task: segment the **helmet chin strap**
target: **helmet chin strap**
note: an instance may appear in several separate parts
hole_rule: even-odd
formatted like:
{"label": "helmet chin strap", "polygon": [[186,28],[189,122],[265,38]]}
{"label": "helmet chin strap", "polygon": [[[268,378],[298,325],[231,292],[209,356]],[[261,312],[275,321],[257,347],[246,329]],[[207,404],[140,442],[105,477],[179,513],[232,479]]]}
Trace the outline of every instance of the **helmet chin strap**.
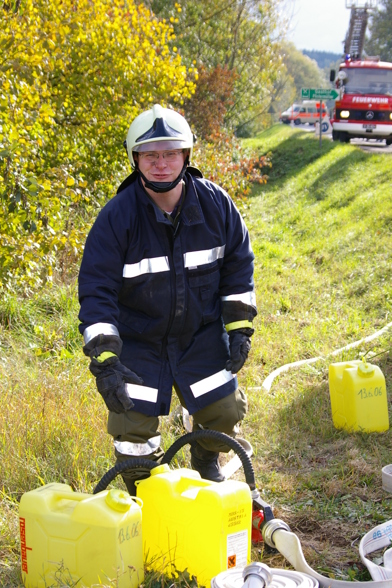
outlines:
{"label": "helmet chin strap", "polygon": [[136,168],[144,182],[146,188],[150,189],[157,193],[163,193],[168,192],[177,186],[182,180],[186,172],[188,164],[188,156],[184,163],[184,165],[180,173],[174,181],[170,182],[152,182],[147,179],[141,171],[139,167],[136,164]]}

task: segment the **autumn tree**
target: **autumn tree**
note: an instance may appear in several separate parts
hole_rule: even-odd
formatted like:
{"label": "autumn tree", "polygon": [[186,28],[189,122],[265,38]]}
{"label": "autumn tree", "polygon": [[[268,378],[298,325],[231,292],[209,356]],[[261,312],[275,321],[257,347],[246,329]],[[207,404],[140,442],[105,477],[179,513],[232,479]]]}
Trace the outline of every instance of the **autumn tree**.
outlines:
{"label": "autumn tree", "polygon": [[196,65],[212,71],[219,66],[230,72],[235,72],[236,79],[233,88],[231,104],[226,105],[225,125],[238,130],[250,121],[262,121],[269,109],[273,95],[273,87],[280,74],[282,59],[279,42],[278,30],[283,30],[279,15],[280,2],[275,0],[180,0],[174,3],[169,3],[164,0],[149,0],[148,4],[156,14],[169,20],[173,26],[176,36],[176,45],[184,60],[188,66]]}
{"label": "autumn tree", "polygon": [[236,72],[225,67],[218,65],[210,70],[203,66],[198,70],[198,79],[196,89],[194,94],[184,102],[184,112],[187,119],[194,129],[199,137],[208,140],[213,140],[222,130],[227,111],[233,104],[233,94],[236,77]]}
{"label": "autumn tree", "polygon": [[379,10],[372,12],[369,27],[369,36],[365,43],[365,49],[368,55],[376,56],[376,55],[380,56],[381,60],[392,62],[392,0],[380,0],[379,5]]}
{"label": "autumn tree", "polygon": [[[69,260],[72,253],[77,257],[83,246],[89,217],[107,198],[112,196],[119,181],[129,173],[127,158],[122,146],[130,120],[154,102],[181,106],[194,90],[195,69],[190,75],[171,43],[175,39],[172,26],[155,18],[147,8],[128,0],[23,0],[5,3],[0,10],[0,186],[0,278],[5,288],[18,281],[33,287],[59,269],[62,259]],[[58,254],[62,250],[68,254],[63,258]]]}

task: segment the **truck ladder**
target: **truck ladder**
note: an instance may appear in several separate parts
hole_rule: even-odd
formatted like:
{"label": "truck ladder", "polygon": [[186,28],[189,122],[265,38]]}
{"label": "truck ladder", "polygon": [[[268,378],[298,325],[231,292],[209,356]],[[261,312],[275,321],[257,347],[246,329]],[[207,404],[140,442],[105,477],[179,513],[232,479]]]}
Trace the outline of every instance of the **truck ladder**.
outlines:
{"label": "truck ladder", "polygon": [[368,18],[368,13],[366,8],[358,8],[353,5],[351,9],[350,23],[344,44],[344,49],[345,55],[350,55],[352,59],[360,59],[362,54],[363,47]]}

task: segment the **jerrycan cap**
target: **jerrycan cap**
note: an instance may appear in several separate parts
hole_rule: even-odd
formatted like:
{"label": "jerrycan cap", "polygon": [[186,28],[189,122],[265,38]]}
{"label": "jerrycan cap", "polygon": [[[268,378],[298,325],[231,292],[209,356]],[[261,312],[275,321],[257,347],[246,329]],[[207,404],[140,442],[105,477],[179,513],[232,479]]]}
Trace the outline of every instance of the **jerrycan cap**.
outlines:
{"label": "jerrycan cap", "polygon": [[375,366],[366,362],[367,361],[363,358],[361,363],[358,364],[358,371],[359,375],[365,376],[369,376],[373,374],[375,370]]}
{"label": "jerrycan cap", "polygon": [[132,497],[126,492],[122,490],[118,489],[111,489],[105,497],[105,501],[108,506],[114,510],[121,512],[125,512],[129,510],[133,503]]}

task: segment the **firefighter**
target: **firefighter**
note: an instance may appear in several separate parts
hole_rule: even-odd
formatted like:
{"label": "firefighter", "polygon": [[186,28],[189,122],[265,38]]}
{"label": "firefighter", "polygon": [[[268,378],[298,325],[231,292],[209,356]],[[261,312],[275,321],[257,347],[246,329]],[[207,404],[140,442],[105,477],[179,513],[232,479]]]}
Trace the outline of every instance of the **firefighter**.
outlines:
{"label": "firefighter", "polygon": [[[155,105],[135,118],[129,129],[125,144],[133,172],[119,187],[117,193],[99,213],[87,237],[79,275],[80,329],[84,339],[83,351],[90,359],[90,369],[96,380],[97,388],[108,408],[108,433],[112,435],[117,463],[138,456],[159,462],[163,454],[158,429],[160,416],[169,414],[173,386],[181,404],[193,417],[193,430],[212,429],[234,436],[247,410],[246,396],[238,387],[236,375],[246,360],[251,346],[252,322],[256,312],[253,277],[253,255],[247,229],[237,209],[225,191],[213,182],[204,179],[200,171],[190,166],[193,148],[193,135],[185,117],[172,110]],[[230,447],[211,439],[203,439],[190,445],[191,464],[203,478],[219,482],[225,480],[219,464],[219,452],[228,452]],[[139,468],[126,470],[122,475],[129,492],[135,494],[135,481],[146,477],[149,472]]]}

